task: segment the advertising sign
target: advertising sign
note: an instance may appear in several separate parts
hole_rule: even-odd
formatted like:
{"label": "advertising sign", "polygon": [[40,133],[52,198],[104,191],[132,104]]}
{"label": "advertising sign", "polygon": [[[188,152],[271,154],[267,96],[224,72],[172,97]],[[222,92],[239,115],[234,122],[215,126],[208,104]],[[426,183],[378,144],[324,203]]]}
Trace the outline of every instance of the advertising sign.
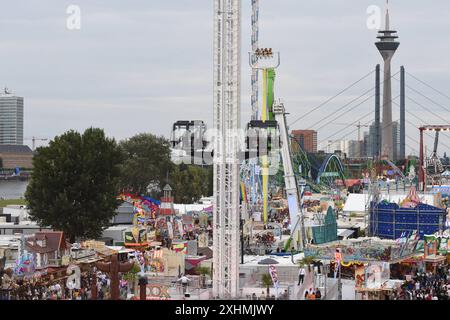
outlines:
{"label": "advertising sign", "polygon": [[389,263],[383,262],[372,262],[368,264],[365,270],[366,288],[371,289],[380,289],[385,282],[389,280],[390,276],[390,272]]}

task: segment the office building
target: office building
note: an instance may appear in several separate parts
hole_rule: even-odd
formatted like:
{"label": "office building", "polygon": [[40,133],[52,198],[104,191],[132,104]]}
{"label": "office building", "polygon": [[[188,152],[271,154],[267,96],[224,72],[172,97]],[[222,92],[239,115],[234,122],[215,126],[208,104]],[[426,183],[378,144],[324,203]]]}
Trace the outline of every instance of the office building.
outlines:
{"label": "office building", "polygon": [[300,146],[301,147],[303,151],[310,153],[316,153],[317,151],[317,131],[313,130],[293,130],[291,133],[292,137],[293,137],[291,141],[292,150],[293,152],[297,152],[300,150]]}
{"label": "office building", "polygon": [[24,98],[16,96],[12,94],[5,89],[4,93],[0,97],[0,145],[23,145],[23,141],[24,139],[23,135],[24,115]]}

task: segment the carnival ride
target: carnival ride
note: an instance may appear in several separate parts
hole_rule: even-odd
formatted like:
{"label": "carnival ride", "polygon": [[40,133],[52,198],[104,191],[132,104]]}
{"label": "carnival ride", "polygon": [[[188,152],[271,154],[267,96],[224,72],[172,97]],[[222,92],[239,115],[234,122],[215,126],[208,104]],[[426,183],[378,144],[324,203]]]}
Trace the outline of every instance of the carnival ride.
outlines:
{"label": "carnival ride", "polygon": [[305,180],[307,186],[309,186],[314,192],[321,193],[328,193],[333,189],[337,187],[339,181],[345,186],[346,175],[344,166],[340,158],[335,154],[314,154],[305,152],[302,145],[292,134],[290,137],[292,142],[297,144],[299,152],[293,153],[294,169],[299,177]]}
{"label": "carnival ride", "polygon": [[[419,128],[420,134],[420,155],[419,178],[419,186],[422,191],[425,191],[427,187],[427,184],[436,185],[440,185],[446,179],[443,175],[446,171],[439,158],[437,155],[437,151],[439,140],[439,133],[442,131],[450,131],[450,125],[427,125]],[[424,151],[423,131],[435,131],[435,137],[433,151],[429,157],[425,158]]]}
{"label": "carnival ride", "polygon": [[179,163],[203,165],[204,164],[204,153],[208,146],[208,143],[206,139],[206,124],[200,120],[189,121],[181,120],[173,124],[170,140],[172,148],[172,160],[175,163]]}
{"label": "carnival ride", "polygon": [[431,182],[432,185],[439,184],[441,183],[442,179],[442,175],[445,171],[445,169],[440,159],[437,154],[438,143],[439,139],[439,131],[438,129],[435,133],[435,137],[434,146],[432,153],[426,160],[426,174],[429,178]]}
{"label": "carnival ride", "polygon": [[[302,212],[302,194],[303,192],[299,192],[298,187],[298,183],[294,172],[289,140],[289,136],[286,121],[286,114],[284,105],[280,103],[273,107],[273,112],[280,127],[281,149],[281,156],[283,163],[285,187],[289,210],[291,229],[290,231],[291,235],[286,245],[285,249],[289,249],[291,245],[298,250],[303,250],[305,236],[304,232]],[[303,191],[304,186],[302,186],[302,191]]]}
{"label": "carnival ride", "polygon": [[240,61],[241,43],[240,39],[241,29],[241,0],[214,0],[214,77],[213,86],[214,112],[213,121],[216,134],[223,138],[215,137],[213,142],[214,154],[213,170],[214,174],[213,195],[214,199],[213,214],[213,261],[214,265],[213,276],[213,296],[221,298],[236,298],[239,294],[239,251],[240,207],[239,190],[240,186],[237,131],[240,127],[240,91],[241,65]]}
{"label": "carnival ride", "polygon": [[127,247],[133,247],[137,249],[146,249],[149,245],[149,240],[147,237],[149,225],[151,221],[156,221],[160,203],[160,201],[149,197],[132,195],[133,194],[120,194],[118,199],[133,205],[133,227],[132,227],[124,232],[124,245]]}

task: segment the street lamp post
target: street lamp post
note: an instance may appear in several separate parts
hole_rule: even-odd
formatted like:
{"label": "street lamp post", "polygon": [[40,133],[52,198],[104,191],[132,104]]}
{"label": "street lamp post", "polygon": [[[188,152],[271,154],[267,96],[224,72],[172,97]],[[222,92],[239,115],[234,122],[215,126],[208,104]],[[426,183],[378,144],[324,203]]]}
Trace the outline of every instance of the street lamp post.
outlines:
{"label": "street lamp post", "polygon": [[338,300],[342,300],[342,287],[341,274],[341,270],[342,268],[340,262],[338,266],[339,270],[338,287]]}

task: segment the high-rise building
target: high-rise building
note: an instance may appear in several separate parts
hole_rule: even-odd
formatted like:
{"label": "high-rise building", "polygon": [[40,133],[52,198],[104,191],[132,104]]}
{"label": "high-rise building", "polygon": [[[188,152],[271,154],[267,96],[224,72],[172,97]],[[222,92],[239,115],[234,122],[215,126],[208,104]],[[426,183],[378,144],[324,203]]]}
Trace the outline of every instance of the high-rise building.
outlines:
{"label": "high-rise building", "polygon": [[294,152],[298,152],[301,146],[302,150],[309,153],[316,153],[317,151],[317,131],[313,130],[293,130],[290,134],[294,137],[291,139],[296,141],[291,141],[292,151]]}
{"label": "high-rise building", "polygon": [[[369,132],[364,132],[364,148],[366,157],[374,157],[376,154],[376,130],[375,123],[372,123],[369,128]],[[393,154],[391,160],[396,161],[400,159],[400,138],[401,134],[400,129],[400,125],[397,121],[392,123],[392,136]]]}
{"label": "high-rise building", "polygon": [[365,152],[364,151],[364,145],[363,141],[357,140],[350,140],[348,146],[348,155],[347,153],[348,158],[360,158],[364,157]]}
{"label": "high-rise building", "polygon": [[393,158],[391,158],[395,161],[399,160],[401,156],[400,153],[400,146],[401,148],[400,139],[400,125],[397,121],[392,123],[393,135],[392,139],[393,147]]}
{"label": "high-rise building", "polygon": [[331,140],[322,142],[318,149],[327,153],[342,153],[348,155],[349,153],[350,147],[349,149],[350,141],[348,140]]}
{"label": "high-rise building", "polygon": [[24,101],[23,97],[19,97],[12,94],[5,89],[3,94],[0,95],[0,145],[23,145]]}
{"label": "high-rise building", "polygon": [[376,124],[374,121],[369,127],[369,131],[364,133],[364,144],[365,152],[364,156],[367,157],[371,158],[375,157],[377,153],[377,149],[376,138],[377,137],[376,130]]}
{"label": "high-rise building", "polygon": [[389,12],[388,7],[386,11],[385,26],[384,30],[380,30],[377,38],[380,39],[375,44],[383,58],[384,62],[383,98],[381,133],[382,133],[381,144],[381,150],[382,156],[386,156],[390,159],[394,159],[393,137],[392,116],[392,99],[391,76],[391,61],[400,43],[396,40],[398,37],[395,31],[390,29]]}

